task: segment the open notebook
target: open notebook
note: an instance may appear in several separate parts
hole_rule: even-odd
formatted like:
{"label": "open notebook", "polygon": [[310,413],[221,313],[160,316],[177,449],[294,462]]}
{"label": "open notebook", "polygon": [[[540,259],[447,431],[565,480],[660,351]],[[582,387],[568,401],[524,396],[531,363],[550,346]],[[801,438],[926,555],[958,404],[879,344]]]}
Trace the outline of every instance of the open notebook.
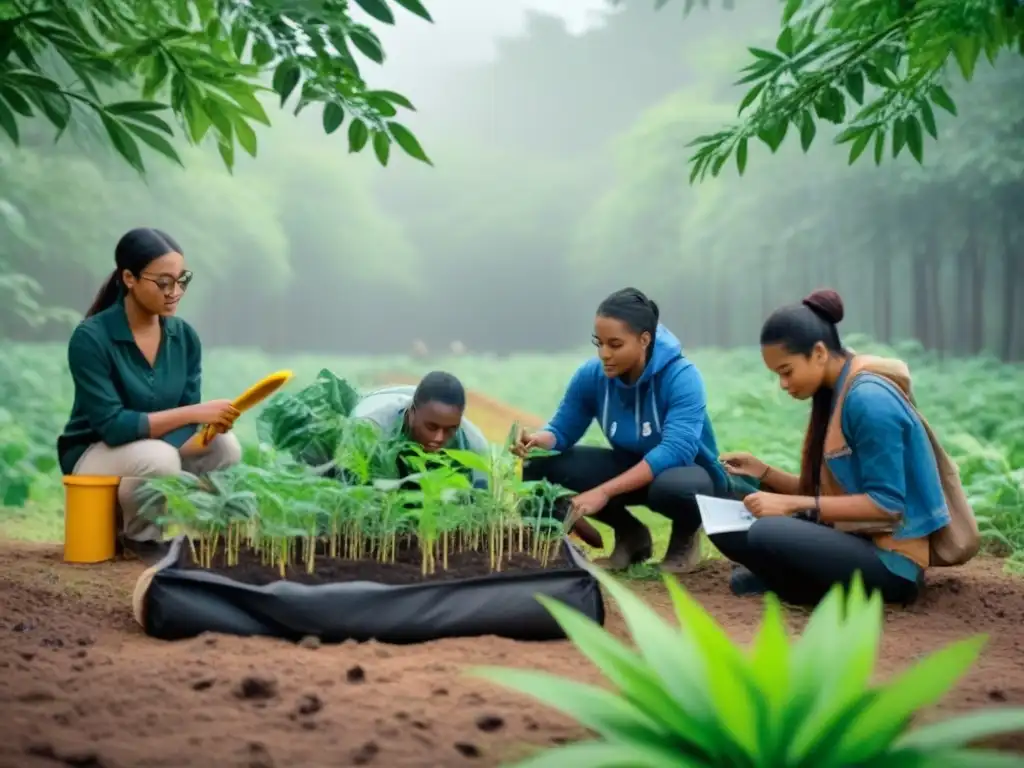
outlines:
{"label": "open notebook", "polygon": [[696,499],[706,534],[710,536],[714,534],[745,531],[749,529],[756,519],[746,508],[741,501],[698,495]]}

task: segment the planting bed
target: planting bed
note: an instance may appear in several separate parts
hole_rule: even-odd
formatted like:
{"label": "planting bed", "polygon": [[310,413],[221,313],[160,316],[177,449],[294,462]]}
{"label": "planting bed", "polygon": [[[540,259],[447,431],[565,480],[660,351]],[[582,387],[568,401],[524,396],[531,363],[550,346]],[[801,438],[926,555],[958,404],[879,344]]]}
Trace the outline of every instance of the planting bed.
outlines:
{"label": "planting bed", "polygon": [[[203,558],[206,568],[195,565],[193,547],[183,535],[173,542],[167,556],[140,576],[133,599],[136,619],[152,637],[176,641],[210,631],[245,636],[260,635],[298,641],[311,636],[328,643],[372,639],[393,643],[418,643],[444,638],[492,635],[519,640],[562,640],[565,634],[537,598],[538,594],[556,599],[603,624],[604,606],[598,582],[582,567],[583,557],[566,538],[546,550],[546,564],[524,552],[505,552],[495,573],[490,556],[470,549],[447,553],[447,568],[439,567],[424,575],[423,558],[418,548],[397,546],[393,562],[367,557],[351,560],[317,555],[271,566],[276,558],[241,546],[227,566],[223,554]],[[295,552],[300,552],[303,539],[293,541]]]}
{"label": "planting bed", "polygon": [[[388,585],[404,585],[492,576],[490,558],[484,553],[471,550],[449,553],[447,568],[423,576],[421,565],[423,558],[418,546],[397,549],[395,562],[382,563],[372,559],[344,560],[317,557],[312,574],[304,565],[289,565],[286,569],[286,580],[302,584],[313,585],[343,582],[368,581]],[[279,567],[265,564],[259,554],[250,549],[242,549],[239,554],[239,563],[228,567],[223,551],[213,557],[212,567],[205,570],[245,584],[262,586],[281,580]],[[546,564],[526,553],[515,553],[503,561],[501,574],[522,575],[571,565],[567,562]],[[178,566],[186,570],[199,569],[187,549],[183,548],[184,559]]]}

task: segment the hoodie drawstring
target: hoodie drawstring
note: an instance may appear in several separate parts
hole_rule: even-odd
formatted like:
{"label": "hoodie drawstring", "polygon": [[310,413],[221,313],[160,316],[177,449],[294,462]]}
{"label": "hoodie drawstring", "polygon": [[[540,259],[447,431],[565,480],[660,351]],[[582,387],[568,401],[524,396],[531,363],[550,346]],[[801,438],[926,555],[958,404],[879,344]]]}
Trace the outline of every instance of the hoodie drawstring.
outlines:
{"label": "hoodie drawstring", "polygon": [[[606,379],[601,421],[602,432],[611,440],[611,436],[608,432],[608,419],[610,394],[612,385],[610,379]],[[647,390],[650,394],[652,413],[655,431],[660,435],[662,430],[655,392],[656,388],[653,380]],[[637,385],[635,392],[635,402],[634,406],[635,424],[637,439],[645,438],[641,431],[641,385]]]}

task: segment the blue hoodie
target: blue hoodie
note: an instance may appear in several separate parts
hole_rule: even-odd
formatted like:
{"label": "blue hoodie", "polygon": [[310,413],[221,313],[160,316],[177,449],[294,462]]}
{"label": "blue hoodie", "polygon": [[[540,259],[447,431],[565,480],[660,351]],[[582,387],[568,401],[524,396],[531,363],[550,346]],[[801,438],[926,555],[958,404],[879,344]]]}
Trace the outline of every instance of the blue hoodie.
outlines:
{"label": "blue hoodie", "polygon": [[639,379],[632,385],[606,377],[599,357],[588,360],[575,373],[554,416],[544,428],[556,436],[555,450],[564,450],[576,444],[586,431],[593,419],[597,418],[606,437],[613,447],[643,457],[656,477],[667,469],[679,466],[700,466],[709,472],[717,493],[728,486],[727,476],[719,463],[716,439],[707,411],[704,384],[698,368],[682,354],[681,342],[666,328],[659,324],[655,336],[653,354]]}

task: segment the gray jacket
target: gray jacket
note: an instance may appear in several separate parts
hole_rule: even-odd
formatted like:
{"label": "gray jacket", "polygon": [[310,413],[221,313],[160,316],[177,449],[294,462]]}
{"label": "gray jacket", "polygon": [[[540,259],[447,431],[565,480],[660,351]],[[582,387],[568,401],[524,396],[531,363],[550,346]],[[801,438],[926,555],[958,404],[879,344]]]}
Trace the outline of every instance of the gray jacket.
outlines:
{"label": "gray jacket", "polygon": [[[382,388],[368,393],[362,397],[350,414],[352,418],[364,419],[374,424],[384,435],[394,435],[401,429],[405,412],[411,405],[416,386],[412,385],[399,385]],[[464,417],[452,443],[449,447],[471,451],[486,457],[490,457],[491,445],[479,428]],[[486,475],[473,470],[474,481],[487,479]]]}

